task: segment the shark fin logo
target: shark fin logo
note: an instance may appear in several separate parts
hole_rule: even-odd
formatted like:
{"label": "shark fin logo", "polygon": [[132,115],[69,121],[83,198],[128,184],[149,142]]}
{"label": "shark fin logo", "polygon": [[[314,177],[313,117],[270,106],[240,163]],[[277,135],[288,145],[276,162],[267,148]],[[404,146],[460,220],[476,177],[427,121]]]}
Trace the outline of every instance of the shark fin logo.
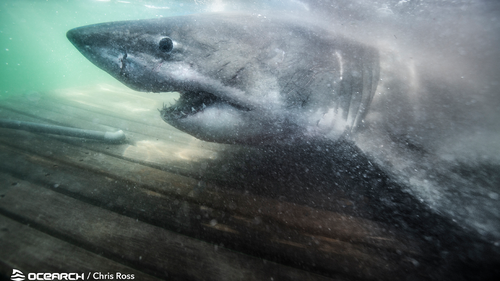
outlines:
{"label": "shark fin logo", "polygon": [[19,270],[15,269],[14,268],[12,273],[11,280],[14,281],[23,281],[25,278],[24,274]]}

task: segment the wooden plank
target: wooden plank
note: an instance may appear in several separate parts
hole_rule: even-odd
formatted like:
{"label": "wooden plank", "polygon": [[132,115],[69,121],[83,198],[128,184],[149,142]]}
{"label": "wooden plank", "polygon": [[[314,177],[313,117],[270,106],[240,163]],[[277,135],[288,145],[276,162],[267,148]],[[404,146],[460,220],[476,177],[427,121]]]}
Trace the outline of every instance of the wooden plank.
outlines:
{"label": "wooden plank", "polygon": [[96,253],[102,253],[103,257],[124,263],[134,268],[155,276],[183,280],[268,280],[272,278],[278,280],[332,280],[325,277],[313,274],[259,259],[240,254],[197,240],[165,230],[161,228],[96,207],[45,188],[41,188],[28,182],[17,179],[15,187],[8,189],[0,201],[0,213],[13,219],[26,222],[32,227]]}
{"label": "wooden plank", "polygon": [[156,191],[171,194],[180,194],[187,195],[198,184],[198,180],[193,179],[165,171],[138,164],[119,158],[100,153],[97,153],[43,136],[38,136],[22,131],[14,131],[7,135],[0,135],[0,140],[23,150],[38,154],[43,157],[51,159],[56,159],[61,163],[81,168],[81,169],[94,171],[99,174],[105,175],[112,178],[119,177],[135,183],[139,186],[144,185],[148,185]]}
{"label": "wooden plank", "polygon": [[[136,161],[161,165],[173,171],[181,172],[185,174],[192,170],[186,160],[195,161],[201,161],[207,159],[213,159],[217,157],[217,152],[220,147],[225,149],[224,145],[219,147],[202,142],[175,129],[173,129],[165,123],[162,129],[132,122],[128,122],[124,127],[128,145],[124,150],[120,147],[111,145],[103,146],[99,143],[72,138],[60,137],[61,140],[110,154]],[[48,110],[43,107],[32,108],[14,99],[4,103],[0,106],[3,110],[0,113],[0,117],[32,122],[38,122],[69,126],[87,129],[97,130],[98,129],[115,131],[111,127],[118,123],[108,122],[109,126],[101,122],[97,124],[82,117],[75,116],[70,114],[75,114],[78,110],[69,109],[65,112],[60,113],[56,112],[52,109]],[[90,119],[88,111],[81,114]],[[106,120],[107,117],[95,117],[101,120]],[[63,123],[59,122],[62,120],[66,121]]]}
{"label": "wooden plank", "polygon": [[[21,153],[23,160],[5,148],[1,156],[12,161],[0,164],[0,169],[16,172],[17,167],[24,167],[30,172],[18,176],[41,182],[50,187],[57,186],[56,190],[70,194],[78,198],[83,198],[98,205],[125,212],[133,217],[138,217],[154,224],[168,227],[200,238],[226,245],[231,248],[297,265],[314,270],[331,274],[348,271],[358,277],[366,278],[372,274],[388,276],[400,276],[401,271],[413,267],[412,261],[419,256],[417,247],[411,243],[399,241],[391,231],[372,222],[344,216],[333,213],[245,194],[240,195],[221,190],[211,189],[209,185],[202,190],[196,191],[197,186],[190,187],[192,192],[170,193],[171,198],[166,190],[160,193],[152,192],[148,185],[129,179],[125,181],[118,179],[117,185],[113,186],[112,181],[104,179],[102,188],[89,189],[84,187],[100,185],[96,177],[100,174],[86,175],[79,178],[71,176],[82,171],[92,171],[92,166],[87,166],[72,170],[68,165],[50,161],[26,152]],[[41,151],[47,151],[43,144],[48,141],[33,144]],[[54,146],[67,151],[66,146],[58,144]],[[403,260],[398,252],[406,252]],[[127,190],[122,189],[124,185],[128,186]],[[308,256],[305,261],[301,256]],[[47,156],[54,155],[52,151]],[[113,201],[110,208],[109,201]]]}
{"label": "wooden plank", "polygon": [[[159,119],[162,123],[156,126],[143,122],[139,122],[110,115],[105,112],[98,112],[71,105],[63,104],[61,100],[57,100],[52,97],[48,96],[38,101],[35,105],[20,98],[12,98],[3,102],[0,106],[3,110],[0,115],[13,119],[43,123],[48,123],[63,126],[94,130],[113,131],[120,129],[127,133],[127,136],[134,141],[146,139],[164,140],[170,143],[184,144],[193,142],[197,143],[195,138],[176,129],[161,120],[157,114],[146,116],[145,120],[151,120],[153,123]],[[210,146],[218,146],[214,144]]]}
{"label": "wooden plank", "polygon": [[[7,276],[11,275],[13,269],[21,270],[24,274],[40,272],[66,272],[83,273],[86,278],[89,273],[100,272],[104,274],[111,272],[115,277],[117,272],[124,274],[133,274],[135,279],[140,280],[162,280],[149,275],[86,250],[64,241],[60,240],[45,233],[1,215],[0,216],[0,259],[3,264],[0,274]],[[5,176],[0,175],[3,181]]]}
{"label": "wooden plank", "polygon": [[[112,157],[95,153],[44,138],[31,139],[24,137],[18,137],[21,141],[9,144],[25,151],[29,151],[82,169],[104,174],[110,177],[118,178],[134,184],[165,195],[179,195],[184,198],[199,204],[222,210],[238,213],[252,218],[259,217],[283,223],[289,227],[306,229],[311,234],[335,235],[336,238],[346,241],[356,241],[374,244],[380,247],[385,244],[390,248],[404,249],[408,250],[404,243],[398,243],[395,234],[399,232],[386,225],[374,223],[368,220],[346,216],[312,208],[265,198],[248,194],[240,194],[226,190],[220,189],[209,183],[201,182],[195,179],[185,177]],[[7,144],[9,138],[3,138],[0,134],[0,142]],[[411,247],[415,250],[408,251],[418,252],[418,247]]]}

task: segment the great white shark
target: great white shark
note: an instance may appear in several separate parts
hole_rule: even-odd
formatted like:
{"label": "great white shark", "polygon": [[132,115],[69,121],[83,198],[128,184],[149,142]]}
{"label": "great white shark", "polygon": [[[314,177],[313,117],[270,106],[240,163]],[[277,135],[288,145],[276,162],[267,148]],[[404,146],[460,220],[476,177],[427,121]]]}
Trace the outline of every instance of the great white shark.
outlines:
{"label": "great white shark", "polygon": [[71,42],[92,62],[131,88],[140,91],[159,92],[178,91],[181,95],[175,105],[161,109],[161,116],[167,123],[200,139],[220,143],[263,145],[295,142],[330,135],[334,138],[357,128],[363,118],[374,94],[378,79],[379,66],[377,51],[373,48],[318,29],[313,31],[304,26],[283,21],[271,21],[252,16],[219,14],[210,16],[190,16],[95,25],[71,30],[67,35]]}
{"label": "great white shark", "polygon": [[[160,117],[169,124],[202,140],[221,143],[264,146],[271,145],[292,146],[317,141],[349,140],[389,173],[409,187],[408,192],[443,214],[483,235],[495,246],[500,242],[500,209],[497,171],[499,166],[498,122],[491,118],[482,118],[497,110],[498,98],[477,84],[473,68],[462,67],[468,63],[446,58],[445,51],[433,56],[428,43],[423,51],[414,48],[416,44],[406,46],[409,51],[402,51],[379,37],[352,36],[344,31],[287,15],[224,13],[215,13],[142,20],[104,23],[75,28],[67,32],[67,37],[87,59],[132,89],[147,92],[180,92],[177,103],[160,109]],[[477,180],[478,171],[484,174],[485,179]],[[399,38],[394,34],[390,34],[391,41]]]}

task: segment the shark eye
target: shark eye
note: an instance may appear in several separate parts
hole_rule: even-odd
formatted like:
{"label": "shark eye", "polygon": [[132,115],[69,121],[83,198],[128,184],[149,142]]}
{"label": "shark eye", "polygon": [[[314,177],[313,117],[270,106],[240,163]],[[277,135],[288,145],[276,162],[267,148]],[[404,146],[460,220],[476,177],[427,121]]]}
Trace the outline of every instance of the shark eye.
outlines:
{"label": "shark eye", "polygon": [[168,37],[164,37],[166,38],[162,38],[159,43],[159,47],[160,51],[165,52],[163,53],[168,53],[172,51],[174,46],[173,41]]}

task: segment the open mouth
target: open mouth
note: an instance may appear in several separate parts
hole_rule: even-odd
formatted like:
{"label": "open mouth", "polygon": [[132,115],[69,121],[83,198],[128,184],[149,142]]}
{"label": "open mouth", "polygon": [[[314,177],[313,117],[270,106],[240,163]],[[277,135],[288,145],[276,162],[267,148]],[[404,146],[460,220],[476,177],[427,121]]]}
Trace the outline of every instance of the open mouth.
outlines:
{"label": "open mouth", "polygon": [[245,111],[249,111],[250,109],[240,105],[238,105],[222,99],[210,93],[206,92],[178,91],[180,93],[180,97],[175,104],[168,106],[164,105],[160,112],[162,119],[166,121],[180,119],[197,114],[212,106],[216,106],[222,104],[227,104],[239,110]]}

